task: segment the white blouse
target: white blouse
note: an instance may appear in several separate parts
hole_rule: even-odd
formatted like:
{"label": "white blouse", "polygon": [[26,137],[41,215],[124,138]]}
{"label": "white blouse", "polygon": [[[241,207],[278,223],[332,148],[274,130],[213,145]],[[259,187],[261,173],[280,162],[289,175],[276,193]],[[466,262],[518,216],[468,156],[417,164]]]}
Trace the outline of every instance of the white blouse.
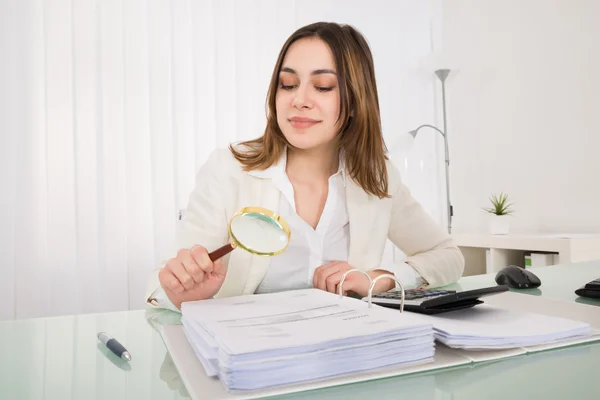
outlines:
{"label": "white blouse", "polygon": [[[342,162],[337,172],[329,178],[328,196],[320,219],[315,230],[296,213],[293,187],[285,171],[287,159],[284,152],[282,159],[275,165],[265,170],[248,172],[254,176],[272,179],[273,184],[279,189],[281,193],[279,213],[289,225],[292,233],[290,243],[285,252],[272,258],[268,271],[255,293],[264,293],[306,288],[311,288],[314,272],[317,267],[333,261],[347,261],[349,250],[349,220],[345,197],[346,177]],[[421,283],[420,276],[409,264],[403,264],[381,267],[394,273],[406,288],[416,286]]]}

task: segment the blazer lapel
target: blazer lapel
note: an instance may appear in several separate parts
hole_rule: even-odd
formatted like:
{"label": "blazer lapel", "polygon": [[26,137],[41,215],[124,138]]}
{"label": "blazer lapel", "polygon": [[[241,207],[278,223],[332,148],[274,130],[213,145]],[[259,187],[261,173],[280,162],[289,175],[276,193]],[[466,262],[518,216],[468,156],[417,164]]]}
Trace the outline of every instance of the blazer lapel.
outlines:
{"label": "blazer lapel", "polygon": [[[253,293],[265,274],[269,265],[270,257],[258,256],[239,248],[234,250],[229,254],[228,269],[227,276],[222,287],[217,296],[218,297],[225,297]],[[277,211],[279,207],[279,191],[275,188],[270,179],[264,179],[247,175],[243,181],[239,190],[239,201],[238,208],[253,206],[258,206],[272,210]]]}
{"label": "blazer lapel", "polygon": [[[246,281],[241,294],[253,294],[264,277],[270,264],[271,257],[256,255],[240,250],[249,255],[249,261],[248,265],[249,269]],[[250,204],[247,206],[255,205],[277,212],[279,208],[280,195],[280,191],[276,188],[271,179],[265,179],[250,177],[257,182],[255,186],[259,192],[254,194],[257,200],[255,204]]]}
{"label": "blazer lapel", "polygon": [[372,213],[377,212],[373,208],[373,202],[369,195],[348,176],[346,188],[346,198],[349,221],[350,243],[349,249],[348,264],[355,268],[365,270],[371,268],[368,264],[369,256],[368,246],[372,222]]}

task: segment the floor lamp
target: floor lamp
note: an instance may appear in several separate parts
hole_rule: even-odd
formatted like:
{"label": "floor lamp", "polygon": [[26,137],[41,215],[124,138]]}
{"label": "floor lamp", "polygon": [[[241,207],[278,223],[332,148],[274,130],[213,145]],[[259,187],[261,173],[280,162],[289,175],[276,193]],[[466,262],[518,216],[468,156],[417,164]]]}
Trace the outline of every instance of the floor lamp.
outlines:
{"label": "floor lamp", "polygon": [[451,234],[452,224],[453,208],[451,204],[450,195],[449,168],[450,159],[449,158],[448,140],[447,133],[446,106],[445,95],[445,81],[450,71],[449,69],[439,69],[435,71],[436,76],[440,79],[442,86],[442,95],[443,117],[443,131],[432,125],[424,124],[408,133],[415,139],[420,129],[427,127],[427,128],[431,128],[440,133],[444,139],[445,151],[445,165],[446,187],[447,206],[448,224],[448,233]]}

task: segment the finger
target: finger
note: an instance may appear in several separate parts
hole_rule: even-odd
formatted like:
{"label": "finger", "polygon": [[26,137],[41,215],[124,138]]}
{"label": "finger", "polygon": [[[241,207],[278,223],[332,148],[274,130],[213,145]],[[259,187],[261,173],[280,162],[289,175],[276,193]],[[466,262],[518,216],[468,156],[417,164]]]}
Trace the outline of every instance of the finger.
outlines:
{"label": "finger", "polygon": [[175,276],[179,281],[185,290],[191,290],[195,287],[195,283],[191,275],[187,271],[181,262],[173,263],[172,271]]}
{"label": "finger", "polygon": [[343,286],[344,295],[347,295],[349,291],[355,291],[355,290],[357,286],[357,281],[356,277],[352,277],[348,276],[347,277],[344,281]]}
{"label": "finger", "polygon": [[319,286],[319,280],[324,273],[336,265],[340,263],[339,261],[336,261],[325,264],[316,268],[313,275],[313,287],[318,288]]}
{"label": "finger", "polygon": [[333,261],[326,264],[324,264],[320,266],[315,269],[315,272],[330,268],[331,267],[335,265],[343,263],[344,262],[338,261]]}
{"label": "finger", "polygon": [[342,272],[338,272],[333,274],[326,278],[326,290],[331,293],[337,293],[339,284],[342,276],[343,274]]}
{"label": "finger", "polygon": [[219,278],[223,278],[226,276],[227,272],[227,265],[223,264],[222,259],[213,262],[213,273],[217,275]]}
{"label": "finger", "polygon": [[159,271],[159,279],[164,289],[170,291],[174,293],[182,293],[184,290],[184,288],[179,281],[172,271],[172,263],[178,262],[174,259],[167,264],[167,266]]}
{"label": "finger", "polygon": [[179,258],[177,259],[182,260],[186,255],[190,253],[190,250],[183,248],[185,249],[180,249],[177,254],[176,258]]}
{"label": "finger", "polygon": [[194,259],[196,263],[205,273],[209,273],[213,271],[213,263],[210,258],[206,249],[199,245],[194,245],[191,250],[191,254]]}
{"label": "finger", "polygon": [[204,281],[205,276],[205,272],[198,266],[196,262],[192,256],[191,252],[188,252],[181,261],[185,269],[192,278],[195,284],[198,284]]}
{"label": "finger", "polygon": [[368,294],[369,286],[369,282],[367,278],[361,274],[351,274],[346,277],[343,284],[343,291],[347,293],[350,292],[354,292],[363,296],[365,296]]}
{"label": "finger", "polygon": [[326,269],[324,269],[318,278],[317,287],[318,288],[322,290],[327,290],[327,280],[330,276],[339,272],[339,266],[338,268],[337,264]]}

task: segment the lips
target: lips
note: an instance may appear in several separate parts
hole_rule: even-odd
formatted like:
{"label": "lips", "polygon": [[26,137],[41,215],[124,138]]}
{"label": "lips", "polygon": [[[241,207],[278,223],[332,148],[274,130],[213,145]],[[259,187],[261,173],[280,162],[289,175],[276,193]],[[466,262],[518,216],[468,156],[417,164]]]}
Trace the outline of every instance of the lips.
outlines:
{"label": "lips", "polygon": [[309,128],[321,122],[321,121],[305,117],[291,117],[289,120],[291,125],[295,128],[298,129],[304,129]]}

